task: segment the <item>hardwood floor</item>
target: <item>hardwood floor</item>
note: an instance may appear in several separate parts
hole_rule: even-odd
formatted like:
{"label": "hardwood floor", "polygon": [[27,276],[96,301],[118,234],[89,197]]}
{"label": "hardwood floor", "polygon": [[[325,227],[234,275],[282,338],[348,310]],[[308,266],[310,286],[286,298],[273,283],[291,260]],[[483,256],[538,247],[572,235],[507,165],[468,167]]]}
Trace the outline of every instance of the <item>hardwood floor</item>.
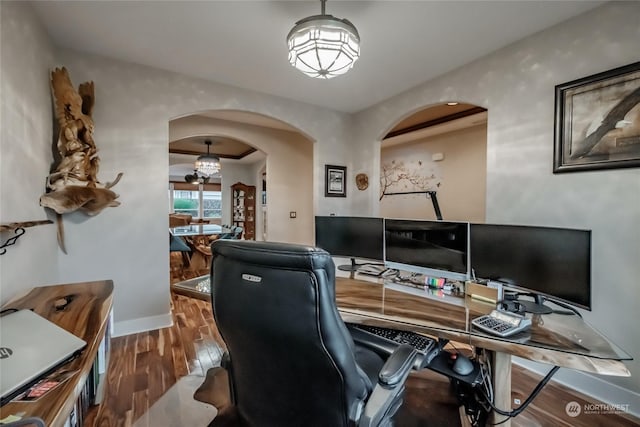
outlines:
{"label": "hardwood floor", "polygon": [[[187,375],[201,375],[203,379],[208,369],[219,365],[224,348],[221,338],[213,320],[210,303],[185,296],[172,294],[172,311],[174,322],[172,327],[112,339],[112,347],[105,394],[101,416],[96,419],[97,407],[89,413],[85,426],[112,427],[130,427],[179,380]],[[451,394],[448,379],[429,370],[425,370],[411,375],[407,383],[407,391],[402,412],[398,415],[396,425],[400,427],[460,426],[456,398]],[[585,403],[598,403],[551,381],[523,413],[512,421],[512,425],[525,427],[534,426],[639,426],[639,420],[626,416],[606,414],[582,414],[574,418],[569,417],[564,410],[567,402],[576,401],[583,407]],[[539,377],[513,365],[513,396],[524,400],[539,381]],[[180,407],[174,407],[175,416],[166,418],[166,423],[154,427],[201,427],[176,421],[180,416]]]}
{"label": "hardwood floor", "polygon": [[[198,374],[203,376],[208,369],[218,365],[223,352],[222,341],[214,323],[209,302],[173,294],[172,301],[172,311],[174,323],[172,327],[111,339],[112,346],[108,370],[108,375],[101,417],[95,420],[95,425],[100,427],[129,426],[144,413],[180,378],[189,374]],[[85,425],[91,426],[96,415],[94,410]]]}

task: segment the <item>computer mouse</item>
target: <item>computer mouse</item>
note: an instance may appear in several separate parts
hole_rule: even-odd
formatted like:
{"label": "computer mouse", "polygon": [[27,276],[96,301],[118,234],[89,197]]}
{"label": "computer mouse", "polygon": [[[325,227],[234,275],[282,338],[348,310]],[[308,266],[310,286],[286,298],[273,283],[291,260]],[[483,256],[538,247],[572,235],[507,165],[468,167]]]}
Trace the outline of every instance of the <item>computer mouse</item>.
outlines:
{"label": "computer mouse", "polygon": [[474,369],[474,366],[470,359],[463,355],[458,353],[455,361],[452,367],[453,371],[460,375],[468,375],[472,373]]}

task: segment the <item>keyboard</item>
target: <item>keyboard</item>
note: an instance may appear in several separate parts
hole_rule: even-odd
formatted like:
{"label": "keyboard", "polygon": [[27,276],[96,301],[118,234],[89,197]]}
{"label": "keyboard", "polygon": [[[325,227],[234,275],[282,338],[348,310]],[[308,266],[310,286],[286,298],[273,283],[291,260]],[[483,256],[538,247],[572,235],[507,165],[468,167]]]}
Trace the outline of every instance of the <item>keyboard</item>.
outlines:
{"label": "keyboard", "polygon": [[522,331],[529,329],[531,326],[531,319],[515,313],[506,312],[497,310],[493,310],[490,314],[481,316],[473,319],[472,324],[479,329],[490,334],[502,337],[508,337]]}
{"label": "keyboard", "polygon": [[[420,369],[429,363],[433,358],[439,352],[436,341],[430,338],[413,332],[367,325],[353,324],[348,324],[355,342],[359,342],[358,334],[354,333],[354,329],[376,337],[390,344],[387,347],[389,354],[400,344],[408,344],[415,348],[419,354],[415,364],[416,369]],[[371,343],[366,338],[361,341],[364,343]]]}

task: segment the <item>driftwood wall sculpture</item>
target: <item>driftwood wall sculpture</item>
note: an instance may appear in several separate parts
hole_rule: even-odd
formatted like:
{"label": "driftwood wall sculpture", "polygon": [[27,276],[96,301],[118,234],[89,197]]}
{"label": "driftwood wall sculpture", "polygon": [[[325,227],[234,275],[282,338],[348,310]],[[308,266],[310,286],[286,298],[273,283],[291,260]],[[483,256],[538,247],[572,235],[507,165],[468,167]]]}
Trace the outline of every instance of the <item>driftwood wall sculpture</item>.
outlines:
{"label": "driftwood wall sculpture", "polygon": [[58,225],[58,241],[62,250],[66,253],[61,215],[79,210],[91,216],[99,214],[104,208],[119,206],[118,195],[110,189],[118,183],[123,173],[119,173],[113,182],[102,184],[98,179],[99,161],[98,150],[93,139],[94,125],[92,114],[95,99],[93,82],[82,83],[76,91],[72,84],[67,70],[63,67],[54,69],[51,74],[51,84],[55,105],[55,112],[59,127],[57,146],[58,153],[54,155],[54,165],[46,181],[47,191],[40,198],[40,205],[53,210],[57,213]]}

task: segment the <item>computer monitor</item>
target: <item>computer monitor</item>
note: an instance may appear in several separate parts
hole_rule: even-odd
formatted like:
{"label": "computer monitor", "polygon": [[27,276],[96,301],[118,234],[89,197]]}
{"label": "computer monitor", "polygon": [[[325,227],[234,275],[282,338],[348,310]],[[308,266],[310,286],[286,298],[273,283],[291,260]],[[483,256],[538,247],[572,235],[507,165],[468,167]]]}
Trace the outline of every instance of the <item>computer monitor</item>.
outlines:
{"label": "computer monitor", "polygon": [[534,293],[535,301],[520,301],[530,313],[547,313],[552,310],[543,305],[543,296],[586,309],[591,311],[591,231],[585,230],[529,226],[481,224],[471,224],[470,246],[472,272],[479,278],[499,281]]}
{"label": "computer monitor", "polygon": [[466,280],[468,276],[468,243],[469,223],[463,222],[457,222],[393,219],[385,219],[385,267],[456,280]]}
{"label": "computer monitor", "polygon": [[381,263],[383,259],[383,219],[374,217],[328,216],[315,216],[315,245],[325,250],[335,257],[348,257],[352,259],[350,265],[339,265],[338,269],[345,271],[355,271],[361,264],[357,264],[355,259],[360,258],[370,260],[376,263]]}

